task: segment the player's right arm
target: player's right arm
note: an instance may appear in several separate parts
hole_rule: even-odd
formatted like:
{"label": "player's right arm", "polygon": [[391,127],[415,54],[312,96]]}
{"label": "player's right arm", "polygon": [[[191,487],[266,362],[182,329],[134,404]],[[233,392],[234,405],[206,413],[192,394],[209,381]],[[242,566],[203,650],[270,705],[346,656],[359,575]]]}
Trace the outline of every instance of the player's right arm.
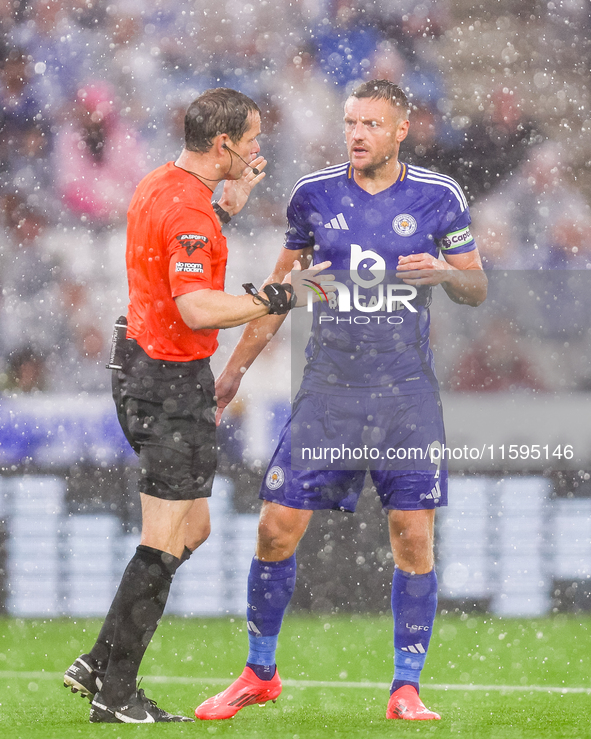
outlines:
{"label": "player's right arm", "polygon": [[[277,332],[285,319],[286,315],[266,315],[258,319],[251,321],[246,327],[228,362],[216,381],[217,410],[216,419],[218,425],[224,409],[236,395],[243,375]],[[283,248],[278,260],[271,275],[266,280],[263,285],[279,281],[292,269],[294,262],[299,261],[302,270],[308,268],[312,261],[312,248],[297,250]]]}

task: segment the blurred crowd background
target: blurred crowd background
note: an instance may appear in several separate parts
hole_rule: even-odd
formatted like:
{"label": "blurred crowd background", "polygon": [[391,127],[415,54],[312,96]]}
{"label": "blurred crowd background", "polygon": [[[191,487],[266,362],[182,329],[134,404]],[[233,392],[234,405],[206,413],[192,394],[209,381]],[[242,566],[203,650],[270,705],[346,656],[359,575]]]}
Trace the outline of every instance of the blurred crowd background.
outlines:
{"label": "blurred crowd background", "polygon": [[[440,289],[433,290],[432,337],[453,442],[510,443],[575,444],[575,473],[557,472],[550,485],[545,461],[535,469],[539,477],[516,482],[475,476],[452,479],[455,507],[442,512],[438,547],[443,599],[464,599],[500,613],[536,615],[554,608],[590,607],[589,563],[590,475],[579,471],[591,454],[585,401],[591,397],[590,327],[591,303],[591,0],[144,0],[0,0],[0,292],[0,608],[15,614],[103,613],[138,533],[137,475],[119,431],[110,397],[110,374],[106,367],[113,321],[126,310],[125,237],[127,204],[141,176],[181,153],[185,107],[205,88],[230,85],[255,99],[263,111],[262,151],[268,160],[267,177],[226,231],[230,248],[227,290],[240,295],[243,281],[263,282],[281,249],[289,191],[300,176],[346,159],[341,110],[348,92],[362,80],[386,76],[406,89],[413,103],[410,133],[401,150],[401,160],[456,177],[469,199],[475,236],[489,274],[489,299],[476,310],[453,304]],[[296,380],[302,359],[289,351],[292,318],[247,374],[220,430],[220,493],[213,499],[214,535],[182,576],[190,579],[178,593],[199,594],[199,602],[180,601],[171,607],[181,613],[233,613],[243,609],[241,566],[249,561],[257,518],[254,513],[259,482],[290,403],[290,369]],[[301,549],[295,608],[388,610],[391,555],[375,496],[363,496],[358,517],[314,516],[310,543]],[[222,330],[213,368],[217,374],[242,330]],[[228,580],[220,581],[218,562],[223,561]],[[553,456],[548,464],[563,469]]]}
{"label": "blurred crowd background", "polygon": [[[263,110],[262,151],[269,161],[266,180],[228,231],[230,250],[228,290],[240,293],[243,280],[259,282],[268,274],[283,240],[286,201],[293,183],[303,174],[346,159],[341,110],[347,93],[364,78],[387,77],[407,89],[413,103],[410,133],[401,150],[401,160],[452,175],[463,186],[470,201],[475,235],[487,269],[498,272],[569,271],[586,274],[591,267],[591,115],[590,110],[591,10],[589,0],[500,0],[479,4],[466,0],[282,0],[222,1],[192,0],[18,0],[0,3],[1,44],[0,51],[0,216],[3,232],[0,260],[0,387],[6,395],[46,392],[93,393],[110,389],[105,365],[112,323],[125,310],[127,299],[124,262],[126,208],[136,184],[147,171],[176,157],[182,148],[184,111],[191,100],[207,87],[231,86],[253,97]],[[584,279],[572,291],[562,279],[563,301],[549,307],[554,322],[520,320],[520,308],[501,299],[477,314],[446,305],[433,316],[434,341],[441,349],[440,376],[446,390],[491,392],[522,387],[537,393],[591,388]],[[285,342],[277,341],[261,361],[269,364],[267,393],[287,397]],[[218,367],[239,333],[223,332]],[[255,391],[255,376],[234,409]],[[523,282],[514,277],[512,295],[523,293]],[[584,318],[572,321],[575,303]],[[446,339],[450,323],[457,340]]]}

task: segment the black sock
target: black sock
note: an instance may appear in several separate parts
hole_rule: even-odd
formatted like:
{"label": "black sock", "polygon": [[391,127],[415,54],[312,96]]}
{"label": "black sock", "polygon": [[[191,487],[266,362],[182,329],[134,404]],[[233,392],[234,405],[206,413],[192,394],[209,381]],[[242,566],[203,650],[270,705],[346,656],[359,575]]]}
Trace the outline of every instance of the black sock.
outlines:
{"label": "black sock", "polygon": [[118,590],[107,614],[95,643],[89,654],[93,661],[95,669],[101,679],[103,678],[107,668],[110,652],[113,642],[116,619],[116,603],[119,592]]}
{"label": "black sock", "polygon": [[[116,603],[119,593],[119,589],[113,600],[107,615],[104,621],[94,646],[89,653],[94,663],[95,669],[102,681],[106,671],[113,642],[115,629],[116,617]],[[189,559],[193,551],[186,546],[179,561],[179,566]],[[153,551],[159,551],[146,547],[144,548]]]}
{"label": "black sock", "polygon": [[140,545],[124,572],[119,589],[112,606],[114,621],[112,644],[101,694],[107,705],[119,706],[124,704],[136,690],[137,675],[142,658],[163,613],[173,576],[181,561],[177,557],[153,548]]}

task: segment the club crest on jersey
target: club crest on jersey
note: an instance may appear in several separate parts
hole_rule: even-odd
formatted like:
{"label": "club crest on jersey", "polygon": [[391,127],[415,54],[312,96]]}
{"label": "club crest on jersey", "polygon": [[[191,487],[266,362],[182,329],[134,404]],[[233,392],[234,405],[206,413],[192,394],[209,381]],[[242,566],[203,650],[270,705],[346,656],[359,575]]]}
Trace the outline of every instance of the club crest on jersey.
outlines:
{"label": "club crest on jersey", "polygon": [[199,248],[203,248],[205,244],[207,244],[209,240],[205,235],[199,234],[181,234],[176,237],[176,239],[187,252],[188,256],[191,256],[194,251]]}
{"label": "club crest on jersey", "polygon": [[394,231],[399,235],[404,237],[413,235],[416,231],[417,227],[417,223],[414,217],[408,214],[400,214],[393,219],[392,226]]}
{"label": "club crest on jersey", "polygon": [[283,469],[276,465],[271,468],[267,474],[266,479],[266,483],[267,487],[271,490],[275,490],[281,487],[285,480],[285,475]]}

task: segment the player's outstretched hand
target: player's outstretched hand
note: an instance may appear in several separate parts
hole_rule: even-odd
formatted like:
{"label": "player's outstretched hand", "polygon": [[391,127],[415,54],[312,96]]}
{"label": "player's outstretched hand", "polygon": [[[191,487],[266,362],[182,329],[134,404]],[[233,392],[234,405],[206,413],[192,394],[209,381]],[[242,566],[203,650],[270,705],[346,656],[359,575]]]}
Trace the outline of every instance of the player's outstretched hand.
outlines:
{"label": "player's outstretched hand", "polygon": [[[263,180],[266,175],[263,170],[266,167],[267,161],[264,157],[260,156],[251,162],[249,167],[246,167],[240,178],[236,180],[225,180],[222,195],[219,201],[219,205],[232,216],[236,215],[245,205],[254,187]],[[251,168],[255,168],[260,172],[256,176]]]}
{"label": "player's outstretched hand", "polygon": [[313,302],[322,301],[328,302],[334,294],[336,290],[334,283],[335,275],[327,274],[317,274],[331,266],[331,262],[327,261],[302,270],[299,262],[295,261],[291,272],[284,278],[284,282],[290,282],[297,297],[296,307],[301,307],[307,305],[310,294]]}
{"label": "player's outstretched hand", "polygon": [[449,273],[452,268],[445,262],[427,253],[420,253],[407,256],[400,256],[396,270],[396,276],[401,279],[405,284],[412,285],[436,285],[446,281],[449,277]]}

